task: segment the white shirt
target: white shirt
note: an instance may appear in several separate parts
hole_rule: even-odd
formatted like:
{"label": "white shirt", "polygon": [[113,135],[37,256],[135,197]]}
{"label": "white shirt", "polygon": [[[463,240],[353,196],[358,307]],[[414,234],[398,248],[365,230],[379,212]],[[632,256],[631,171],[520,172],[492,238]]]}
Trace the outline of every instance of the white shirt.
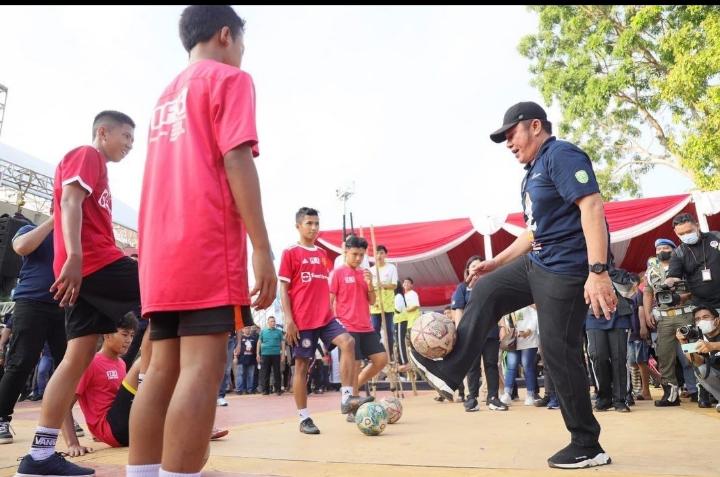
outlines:
{"label": "white shirt", "polygon": [[416,306],[418,307],[420,306],[419,297],[415,291],[414,290],[410,290],[410,291],[405,292],[404,297],[405,297],[405,301],[407,305],[407,308],[411,308]]}
{"label": "white shirt", "polygon": [[[397,269],[393,264],[386,262],[384,266],[380,268],[380,279],[383,284],[391,284],[396,285],[398,280],[398,276]],[[371,273],[373,281],[373,286],[378,287],[377,280],[376,266],[373,266],[368,269]]]}
{"label": "white shirt", "polygon": [[515,312],[515,325],[518,331],[531,331],[531,335],[525,338],[518,337],[516,349],[519,350],[534,348],[539,348],[539,342],[538,321],[537,312],[533,307],[529,306]]}

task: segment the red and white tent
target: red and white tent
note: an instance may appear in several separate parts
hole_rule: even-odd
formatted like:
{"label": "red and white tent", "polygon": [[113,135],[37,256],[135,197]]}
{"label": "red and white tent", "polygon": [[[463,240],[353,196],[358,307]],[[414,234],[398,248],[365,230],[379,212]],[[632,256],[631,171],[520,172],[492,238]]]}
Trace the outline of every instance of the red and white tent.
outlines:
{"label": "red and white tent", "polygon": [[[492,246],[488,253],[496,254],[508,246],[524,229],[525,225],[522,213],[509,214],[501,227],[489,237],[489,244],[485,243],[485,237],[478,231],[469,218],[464,218],[374,227],[377,243],[388,247],[388,261],[396,264],[400,278],[409,277],[413,278],[423,306],[439,306],[448,304],[453,290],[462,278],[465,262],[472,255],[486,256],[486,245]],[[611,247],[617,265],[630,271],[639,272],[645,269],[647,258],[655,254],[654,241],[662,236],[677,241],[672,229],[671,220],[676,214],[685,211],[698,215],[690,194],[678,195],[613,202],[604,204],[611,235]],[[320,246],[326,249],[332,259],[341,252],[342,230],[321,231],[318,241]],[[715,230],[720,227],[720,214],[707,216],[710,229]],[[370,234],[368,227],[359,227],[355,231],[369,240]]]}

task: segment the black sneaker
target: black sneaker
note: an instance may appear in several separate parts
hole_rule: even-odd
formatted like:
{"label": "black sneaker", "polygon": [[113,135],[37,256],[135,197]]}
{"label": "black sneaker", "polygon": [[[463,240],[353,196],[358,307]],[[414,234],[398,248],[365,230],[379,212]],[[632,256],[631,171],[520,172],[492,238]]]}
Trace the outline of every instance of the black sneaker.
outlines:
{"label": "black sneaker", "polygon": [[20,463],[15,477],[32,477],[55,476],[84,477],[91,477],[95,475],[94,469],[81,467],[66,460],[63,453],[56,452],[46,459],[36,461],[28,454],[23,457]]}
{"label": "black sneaker", "polygon": [[368,402],[372,402],[376,399],[372,396],[361,397],[359,396],[351,396],[345,403],[341,403],[341,414],[354,413],[359,407]]}
{"label": "black sneaker", "polygon": [[595,401],[595,406],[594,404],[593,409],[596,411],[606,411],[613,407],[612,403],[610,401],[600,398]]}
{"label": "black sneaker", "polygon": [[11,444],[13,441],[12,429],[10,426],[10,422],[0,417],[0,444]]}
{"label": "black sneaker", "polygon": [[545,397],[535,399],[533,403],[534,407],[546,407],[550,401],[550,397],[547,395],[543,396]]}
{"label": "black sneaker", "polygon": [[320,434],[320,431],[314,423],[309,417],[300,422],[299,429],[301,433],[310,434]]}
{"label": "black sneaker", "polygon": [[491,397],[493,398],[488,399],[486,404],[490,410],[499,411],[506,411],[508,410],[508,406],[501,401],[495,396]]}
{"label": "black sneaker", "polygon": [[653,401],[656,407],[663,407],[680,406],[680,402],[679,389],[677,385],[670,384],[666,385],[663,385],[664,393],[661,399]]}
{"label": "black sneaker", "polygon": [[548,465],[553,468],[572,469],[576,469],[611,464],[611,459],[599,445],[592,447],[583,447],[577,446],[572,443],[548,459]]}
{"label": "black sneaker", "polygon": [[616,412],[621,412],[626,413],[631,412],[631,410],[626,403],[622,402],[624,403],[615,403],[613,406]]}
{"label": "black sneaker", "polygon": [[434,362],[424,357],[411,348],[408,353],[410,363],[417,373],[432,387],[449,402],[454,402],[454,390],[442,379],[431,372]]}
{"label": "black sneaker", "polygon": [[355,413],[353,412],[348,412],[346,416],[346,421],[349,422],[354,423],[355,421]]}
{"label": "black sneaker", "polygon": [[473,397],[469,397],[464,403],[464,407],[466,412],[472,412],[479,411],[479,405],[477,399]]}

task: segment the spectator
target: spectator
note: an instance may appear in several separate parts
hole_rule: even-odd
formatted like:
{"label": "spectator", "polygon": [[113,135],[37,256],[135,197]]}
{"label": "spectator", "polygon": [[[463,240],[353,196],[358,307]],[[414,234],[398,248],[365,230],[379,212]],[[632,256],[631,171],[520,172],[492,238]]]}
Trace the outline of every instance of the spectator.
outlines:
{"label": "spectator", "polygon": [[241,335],[238,340],[234,353],[237,359],[236,383],[235,390],[237,394],[250,394],[254,393],[254,379],[255,369],[257,365],[257,346],[258,338],[251,333],[252,327],[246,326],[242,328]]}
{"label": "spectator", "polygon": [[[524,405],[529,406],[534,405],[537,392],[536,358],[539,346],[539,339],[537,313],[535,307],[531,305],[514,313],[515,321],[511,324],[517,331],[517,338],[515,350],[507,350],[507,364],[504,381],[504,392],[500,399],[505,405],[510,405],[513,386],[517,375],[518,365],[521,361],[525,379],[525,383],[527,392]],[[506,320],[511,320],[513,316],[506,316],[503,322],[504,332],[508,333],[510,327]]]}
{"label": "spectator", "polygon": [[274,390],[278,395],[282,395],[280,369],[280,362],[281,356],[285,351],[285,342],[283,339],[283,333],[280,329],[276,328],[276,319],[272,316],[267,319],[267,328],[263,329],[260,335],[257,347],[257,361],[262,365],[261,369],[262,391],[263,395],[270,395],[270,375],[272,370]]}
{"label": "spectator", "polygon": [[232,374],[232,369],[234,354],[237,344],[236,331],[228,332],[226,348],[227,347],[226,363],[224,375],[220,385],[217,401],[217,406],[228,406],[228,401],[224,398],[231,384]]}
{"label": "spectator", "polygon": [[[392,359],[397,359],[393,354],[394,338],[393,328],[394,302],[396,283],[398,279],[397,268],[393,264],[385,262],[388,251],[384,245],[377,245],[375,255],[376,265],[370,267],[370,271],[375,289],[376,299],[375,303],[371,305],[370,310],[373,328],[381,336],[382,317],[381,310],[384,311],[387,341],[385,343],[388,347],[388,352]],[[379,270],[380,283],[378,285],[378,268]],[[367,258],[366,254],[363,259]]]}

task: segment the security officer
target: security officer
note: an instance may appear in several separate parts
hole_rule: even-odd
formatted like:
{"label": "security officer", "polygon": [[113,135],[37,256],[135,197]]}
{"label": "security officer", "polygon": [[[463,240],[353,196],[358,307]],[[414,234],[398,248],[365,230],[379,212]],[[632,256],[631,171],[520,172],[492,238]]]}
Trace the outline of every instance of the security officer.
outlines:
{"label": "security officer", "polygon": [[[676,346],[675,333],[677,328],[693,321],[692,312],[693,306],[683,304],[681,297],[675,295],[672,303],[657,303],[655,294],[665,283],[672,256],[677,247],[672,240],[665,238],[660,238],[655,241],[656,255],[648,260],[647,283],[644,293],[643,302],[646,313],[646,322],[649,328],[657,329],[657,339],[656,350],[659,360],[660,371],[662,376],[661,381],[664,391],[662,398],[655,401],[655,406],[661,407],[676,406],[680,405],[678,382],[676,374]],[[694,382],[694,376],[689,372],[690,384]]]}
{"label": "security officer", "polygon": [[[693,215],[687,213],[683,213],[676,216],[672,222],[675,233],[683,243],[678,247],[672,255],[667,274],[666,284],[673,285],[679,280],[685,280],[689,291],[692,295],[684,295],[683,300],[687,310],[687,305],[697,306],[702,305],[720,309],[720,239],[716,232],[700,233],[698,222]],[[682,320],[670,321],[674,332],[682,325],[695,323],[692,314],[684,311]],[[665,366],[662,361],[661,355],[661,366]]]}

